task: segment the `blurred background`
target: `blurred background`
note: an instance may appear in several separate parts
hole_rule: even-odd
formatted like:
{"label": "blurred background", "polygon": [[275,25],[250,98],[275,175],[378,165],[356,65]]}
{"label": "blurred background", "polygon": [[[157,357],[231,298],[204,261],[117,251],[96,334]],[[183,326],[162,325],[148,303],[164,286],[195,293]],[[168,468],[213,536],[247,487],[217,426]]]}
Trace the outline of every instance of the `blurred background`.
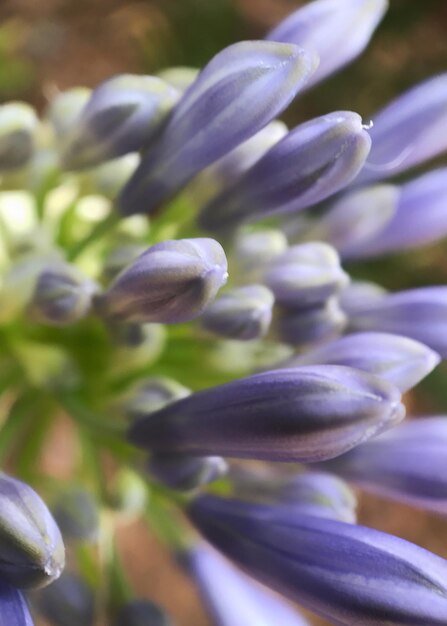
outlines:
{"label": "blurred background", "polygon": [[[43,110],[49,97],[56,91],[78,85],[92,86],[116,73],[153,73],[171,65],[201,66],[223,47],[237,40],[262,38],[269,29],[286,15],[305,3],[294,0],[0,0],[0,103],[9,100],[24,100]],[[372,113],[400,92],[422,79],[447,69],[447,2],[443,0],[390,0],[390,10],[366,53],[346,70],[296,101],[286,114],[285,120],[292,125],[332,110],[348,109],[358,111],[367,122]],[[147,531],[137,525],[130,533],[127,527],[121,538],[121,546],[131,579],[139,593],[152,597],[168,609],[179,626],[207,626],[208,622],[200,606],[193,588]],[[447,282],[446,243],[429,248],[353,267],[349,270],[353,276],[373,279],[390,288],[404,288],[428,283],[441,284]],[[361,499],[360,521],[404,537],[447,557],[447,522],[417,511],[367,496]],[[410,407],[416,411],[447,412],[447,371],[440,369],[421,385],[417,395],[409,399]],[[66,424],[60,433],[56,434],[47,468],[62,475],[70,469],[64,460],[69,428]]]}

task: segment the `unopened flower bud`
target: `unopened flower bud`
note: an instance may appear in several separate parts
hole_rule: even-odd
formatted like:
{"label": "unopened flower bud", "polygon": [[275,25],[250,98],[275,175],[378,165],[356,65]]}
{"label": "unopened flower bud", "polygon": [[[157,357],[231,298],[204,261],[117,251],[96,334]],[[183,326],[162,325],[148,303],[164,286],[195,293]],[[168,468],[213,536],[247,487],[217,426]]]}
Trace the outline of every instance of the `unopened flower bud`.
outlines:
{"label": "unopened flower bud", "polygon": [[347,324],[348,320],[344,312],[340,307],[338,301],[335,297],[329,299],[325,303],[305,309],[298,309],[281,306],[277,308],[277,313],[274,320],[274,328],[281,341],[296,347],[308,347],[312,345],[331,340],[341,334]]}
{"label": "unopened flower bud", "polygon": [[34,146],[34,134],[38,124],[38,119],[33,109],[27,104],[20,102],[11,102],[0,106],[0,172],[16,169],[21,167],[27,164],[31,158]]}
{"label": "unopened flower bud", "polygon": [[152,378],[146,380],[135,389],[126,404],[126,412],[131,418],[135,419],[149,413],[157,411],[169,403],[189,395],[190,390],[174,380],[166,378]]}
{"label": "unopened flower bud", "polygon": [[95,600],[93,592],[89,586],[77,575],[72,573],[64,573],[57,581],[44,589],[38,592],[36,603],[39,612],[54,626],[93,626],[95,614]]}
{"label": "unopened flower bud", "polygon": [[201,238],[162,242],[151,247],[117,277],[100,301],[100,305],[107,315],[121,321],[144,323],[176,323],[188,321],[199,315],[215,296],[219,289],[227,280],[227,263],[224,251],[218,242],[212,239]]}
{"label": "unopened flower bud", "polygon": [[268,331],[272,316],[272,309],[274,302],[274,297],[271,291],[262,285],[250,285],[229,290],[210,304],[200,318],[201,325],[207,330],[221,337],[245,341],[258,339],[264,336]]}
{"label": "unopened flower bud", "polygon": [[224,190],[203,209],[199,217],[200,226],[210,231],[231,229],[243,222],[260,220],[268,216],[295,212],[314,205],[339,191],[355,178],[363,166],[370,149],[371,141],[357,113],[341,111],[332,113],[312,120],[295,128],[272,148],[232,186]]}
{"label": "unopened flower bud", "polygon": [[336,250],[326,244],[318,242],[311,242],[291,247],[273,261],[264,276],[265,283],[273,292],[278,303],[298,309],[302,309],[322,304],[348,284],[350,278],[343,270]]}
{"label": "unopened flower bud", "polygon": [[245,282],[257,282],[261,281],[265,270],[271,265],[272,261],[285,251],[288,245],[286,237],[280,230],[270,229],[264,229],[260,231],[248,232],[243,232],[236,237],[233,253],[230,260],[234,265],[235,269],[234,274],[237,280],[241,275]]}
{"label": "unopened flower bud", "polygon": [[64,167],[68,169],[82,169],[147,147],[161,127],[170,111],[180,96],[177,91],[160,79],[152,76],[141,76],[128,74],[111,78],[95,89],[72,129],[65,137],[62,158]]}
{"label": "unopened flower bud", "polygon": [[201,457],[184,455],[176,453],[154,453],[151,457],[148,463],[147,468],[149,472],[156,480],[172,489],[182,491],[190,491],[198,489],[222,477],[227,472],[227,463],[221,457],[213,456]]}
{"label": "unopened flower bud", "polygon": [[0,626],[34,626],[34,624],[26,601],[22,593],[17,589],[1,580],[0,583]]}
{"label": "unopened flower bud", "polygon": [[163,610],[149,600],[135,600],[122,607],[113,623],[113,626],[173,626],[171,621]]}
{"label": "unopened flower bud", "polygon": [[42,500],[27,484],[1,473],[0,478],[0,579],[16,587],[25,588],[44,586],[58,578],[63,569],[65,561],[64,546],[60,532],[48,509]]}
{"label": "unopened flower bud", "polygon": [[140,166],[121,194],[119,203],[122,214],[151,213],[167,199],[188,183],[197,173],[235,148],[260,130],[288,105],[315,69],[316,57],[293,45],[261,41],[251,41],[233,44],[216,55],[200,73],[176,107],[156,146],[143,156]]}
{"label": "unopened flower bud", "polygon": [[99,517],[97,505],[90,493],[80,488],[73,487],[60,494],[53,505],[52,509],[53,515],[64,537],[78,540],[91,541],[96,541],[99,527]]}

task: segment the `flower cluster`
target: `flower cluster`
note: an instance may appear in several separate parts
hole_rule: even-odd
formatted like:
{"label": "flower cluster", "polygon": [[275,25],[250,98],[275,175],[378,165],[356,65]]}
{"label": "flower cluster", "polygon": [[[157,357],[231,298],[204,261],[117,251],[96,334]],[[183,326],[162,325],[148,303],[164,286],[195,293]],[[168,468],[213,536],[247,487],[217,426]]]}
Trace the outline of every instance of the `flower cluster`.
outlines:
{"label": "flower cluster", "polygon": [[[24,481],[0,475],[0,626],[32,626],[33,620],[22,590],[42,587],[59,577],[64,566],[64,540],[67,547],[67,571],[52,585],[29,595],[32,612],[43,615],[55,626],[92,626],[97,618],[115,626],[170,626],[170,617],[148,599],[135,597],[121,563],[116,531],[142,516],[195,582],[216,626],[306,626],[308,620],[262,584],[337,625],[447,625],[447,561],[408,541],[356,524],[356,498],[350,485],[441,514],[447,514],[447,415],[406,420],[402,398],[447,356],[447,286],[424,286],[391,294],[376,284],[351,280],[348,262],[425,245],[447,235],[447,169],[441,168],[397,182],[393,179],[447,151],[447,75],[433,77],[399,97],[365,124],[358,112],[335,111],[289,129],[277,118],[297,96],[358,57],[386,12],[387,0],[315,0],[292,14],[261,41],[239,42],[221,51],[201,71],[173,67],[157,76],[122,75],[109,79],[93,90],[75,88],[54,95],[41,119],[26,104],[13,102],[0,107],[0,229],[1,233],[0,382],[5,393],[0,444],[0,461],[44,494],[53,513]],[[62,413],[75,423],[70,484],[55,480],[40,465],[52,425]]]}

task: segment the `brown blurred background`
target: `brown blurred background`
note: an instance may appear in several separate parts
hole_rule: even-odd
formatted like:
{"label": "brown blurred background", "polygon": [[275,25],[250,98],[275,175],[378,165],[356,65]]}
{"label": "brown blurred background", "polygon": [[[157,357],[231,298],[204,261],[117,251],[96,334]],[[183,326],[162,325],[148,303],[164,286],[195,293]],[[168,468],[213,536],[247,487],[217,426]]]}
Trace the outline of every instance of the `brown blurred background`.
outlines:
{"label": "brown blurred background", "polygon": [[[79,85],[93,86],[103,79],[120,72],[152,73],[170,65],[189,65],[199,67],[223,47],[239,39],[261,38],[280,19],[304,3],[294,0],[0,0],[0,101],[19,99],[31,102],[41,111],[53,90]],[[357,110],[365,119],[389,99],[420,79],[447,70],[447,2],[443,0],[391,0],[390,10],[367,52],[354,64],[295,103],[285,117],[291,124],[337,109]],[[178,626],[205,626],[209,625],[192,586],[171,562],[168,556],[142,525],[126,527],[121,536],[121,545],[131,578],[137,591],[158,601],[169,610]],[[447,557],[447,522],[414,510],[369,497],[362,497],[360,509],[360,521],[402,536]],[[378,279],[389,287],[426,284],[428,272],[432,283],[446,283],[445,243],[432,249],[352,268],[355,275]],[[416,410],[447,412],[446,372],[440,371],[423,385],[418,396],[409,400]],[[62,447],[61,457],[51,460],[52,471],[62,472],[64,452]],[[63,439],[54,444],[60,451]]]}

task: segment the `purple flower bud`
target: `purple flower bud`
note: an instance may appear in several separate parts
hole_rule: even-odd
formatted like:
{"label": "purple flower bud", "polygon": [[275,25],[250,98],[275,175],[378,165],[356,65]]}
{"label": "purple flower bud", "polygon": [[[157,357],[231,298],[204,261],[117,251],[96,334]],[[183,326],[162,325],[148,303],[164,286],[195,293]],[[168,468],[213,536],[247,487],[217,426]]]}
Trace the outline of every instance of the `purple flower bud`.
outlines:
{"label": "purple flower bud", "polygon": [[351,311],[355,312],[359,306],[367,306],[369,302],[373,303],[380,299],[387,294],[387,291],[382,287],[372,282],[366,281],[353,281],[346,286],[339,294],[339,300],[341,308],[350,316]]}
{"label": "purple flower bud", "polygon": [[441,286],[425,287],[387,294],[372,301],[363,302],[359,300],[356,305],[352,305],[349,312],[349,323],[352,330],[361,331],[379,331],[404,335],[425,344],[440,354],[442,358],[447,357],[447,287]]}
{"label": "purple flower bud", "polygon": [[190,394],[190,390],[185,387],[174,380],[166,378],[158,378],[154,377],[146,380],[133,391],[126,404],[126,412],[131,418],[135,419],[149,413],[159,410],[169,403],[187,396]]}
{"label": "purple flower bud", "polygon": [[159,607],[149,600],[134,600],[121,608],[112,626],[172,626],[172,622],[164,612]]}
{"label": "purple flower bud", "polygon": [[47,507],[38,495],[28,485],[1,473],[0,478],[0,579],[19,588],[27,588],[43,586],[58,578],[64,566],[65,558],[62,538],[59,530]]}
{"label": "purple flower bud", "polygon": [[260,505],[202,495],[190,505],[190,518],[207,540],[252,576],[333,623],[341,626],[391,624],[420,624],[426,626],[441,626],[447,623],[447,561],[407,541],[373,529],[323,518],[292,513],[289,507]]}
{"label": "purple flower bud", "polygon": [[238,499],[288,506],[301,513],[331,518],[350,523],[356,523],[356,509],[357,503],[355,495],[344,481],[332,474],[325,472],[303,472],[291,474],[274,473],[269,467],[269,471],[239,470],[233,471],[234,491]]}
{"label": "purple flower bud", "polygon": [[91,90],[86,87],[75,87],[59,93],[51,99],[50,103],[46,112],[46,116],[54,130],[56,137],[60,140],[64,138],[75,126],[81,113],[89,100],[91,96]]}
{"label": "purple flower bud", "polygon": [[128,266],[136,260],[145,250],[144,246],[136,242],[128,242],[113,248],[108,254],[104,260],[102,268],[102,275],[105,281],[109,281],[113,279]]}
{"label": "purple flower bud", "polygon": [[347,317],[340,307],[336,298],[329,298],[324,304],[301,310],[282,306],[277,308],[277,313],[274,322],[274,329],[280,340],[285,343],[298,347],[308,347],[314,344],[329,341],[338,336],[345,329],[347,322]]}
{"label": "purple flower bud", "polygon": [[188,321],[198,316],[212,300],[220,288],[227,280],[227,263],[224,251],[219,243],[211,238],[190,239],[167,241],[154,245],[137,258],[135,262],[118,276],[98,303],[106,315],[121,321],[144,323],[176,323]]}
{"label": "purple flower bud", "polygon": [[218,336],[243,341],[247,341],[261,338],[267,333],[272,319],[272,309],[274,302],[274,297],[270,290],[261,285],[250,285],[229,290],[210,304],[200,318],[202,327]]}
{"label": "purple flower bud", "polygon": [[87,315],[92,305],[92,299],[97,288],[93,282],[81,276],[74,267],[62,264],[45,270],[39,275],[31,301],[28,308],[28,314],[33,320],[44,324],[61,326],[75,323]]}
{"label": "purple flower bud", "polygon": [[95,89],[72,129],[64,139],[62,159],[65,168],[76,170],[91,166],[147,147],[160,129],[170,111],[180,96],[178,92],[159,78],[126,74],[114,77],[104,82]]}
{"label": "purple flower bud", "polygon": [[344,365],[369,372],[394,384],[401,392],[405,392],[416,385],[434,369],[440,360],[439,355],[421,343],[403,336],[384,333],[366,332],[346,336],[285,361],[282,366],[287,368],[318,364]]}
{"label": "purple flower bud", "polygon": [[388,383],[363,372],[349,368],[332,366],[315,366],[266,372],[193,394],[141,419],[131,426],[129,436],[135,445],[155,451],[254,459],[311,462],[335,457],[400,421],[405,416],[398,391]]}
{"label": "purple flower bud", "polygon": [[125,215],[137,213],[151,213],[164,201],[183,187],[194,175],[226,154],[260,130],[286,108],[314,71],[316,64],[316,57],[293,45],[261,42],[241,42],[228,47],[211,60],[185,94],[177,106],[157,145],[142,159],[142,163],[122,193],[120,199],[121,212]]}
{"label": "purple flower bud", "polygon": [[290,15],[267,35],[268,40],[293,43],[301,46],[305,49],[314,51],[319,55],[320,64],[315,73],[310,80],[307,87],[314,85],[351,62],[366,48],[377,26],[380,22],[388,6],[387,0],[320,0],[307,4]]}
{"label": "purple flower bud", "polygon": [[336,250],[324,243],[316,242],[311,242],[291,247],[273,261],[265,274],[265,283],[273,292],[277,303],[299,309],[303,309],[313,306],[322,304],[328,299],[349,283],[349,277],[343,270]]}
{"label": "purple flower bud", "polygon": [[316,219],[314,223],[304,227],[304,235],[307,240],[317,240],[326,241],[335,247],[342,257],[349,257],[361,254],[364,247],[368,249],[370,240],[375,238],[377,234],[382,232],[393,218],[397,210],[401,193],[397,186],[389,185],[376,185],[353,191],[341,197],[323,215]]}
{"label": "purple flower bud", "polygon": [[34,135],[38,124],[38,120],[34,111],[29,105],[19,102],[11,102],[0,106],[0,172],[3,172],[19,168],[27,164],[32,156],[34,145]]}
{"label": "purple flower bud", "polygon": [[73,539],[93,542],[97,540],[99,528],[99,514],[97,504],[90,493],[79,487],[65,487],[64,491],[56,499],[52,507],[52,513],[65,539]]}
{"label": "purple flower bud", "polygon": [[190,491],[198,489],[224,476],[228,468],[227,464],[223,458],[215,456],[201,457],[184,455],[176,453],[154,453],[150,459],[147,468],[149,472],[156,480],[172,489],[182,491]]}
{"label": "purple flower bud", "polygon": [[5,583],[4,581],[0,581],[0,626],[34,626],[27,604],[21,592]]}
{"label": "purple flower bud", "polygon": [[359,241],[349,252],[349,256],[358,258],[373,256],[425,245],[437,241],[447,235],[447,168],[441,168],[423,175],[407,183],[402,186],[396,199],[395,209],[387,221],[367,238],[363,241]]}
{"label": "purple flower bud", "polygon": [[288,245],[286,237],[280,230],[270,229],[263,229],[262,231],[248,232],[242,232],[235,238],[234,248],[231,259],[235,266],[235,273],[236,278],[241,277],[246,282],[257,282],[261,280],[265,271],[270,265],[272,261],[286,250]]}
{"label": "purple flower bud", "polygon": [[355,184],[388,178],[418,165],[444,152],[447,148],[447,139],[445,131],[447,120],[447,74],[442,74],[417,85],[396,99],[374,116],[374,124],[370,131],[372,147],[368,161],[357,179]]}
{"label": "purple flower bud", "polygon": [[246,221],[257,221],[267,216],[298,211],[318,203],[341,189],[354,179],[362,167],[370,149],[370,139],[358,114],[350,112],[336,112],[315,119],[299,126],[290,132],[261,158],[250,170],[233,185],[222,192],[203,209],[199,219],[201,226],[208,230],[227,229]]}
{"label": "purple flower bud", "polygon": [[95,608],[95,599],[91,588],[77,575],[70,573],[64,573],[57,581],[39,592],[36,601],[39,612],[54,626],[93,626],[94,622]]}
{"label": "purple flower bud", "polygon": [[329,463],[329,469],[338,473],[366,490],[379,495],[442,514],[447,516],[447,416],[440,416],[411,420],[374,440],[340,457],[340,462],[336,461]]}
{"label": "purple flower bud", "polygon": [[275,624],[282,626],[310,626],[308,622],[294,609],[281,599],[240,572],[213,550],[202,544],[193,548],[186,554],[181,556],[186,565],[187,569],[197,584],[200,595],[213,621],[216,626],[235,626],[239,625],[262,626],[271,626]]}

